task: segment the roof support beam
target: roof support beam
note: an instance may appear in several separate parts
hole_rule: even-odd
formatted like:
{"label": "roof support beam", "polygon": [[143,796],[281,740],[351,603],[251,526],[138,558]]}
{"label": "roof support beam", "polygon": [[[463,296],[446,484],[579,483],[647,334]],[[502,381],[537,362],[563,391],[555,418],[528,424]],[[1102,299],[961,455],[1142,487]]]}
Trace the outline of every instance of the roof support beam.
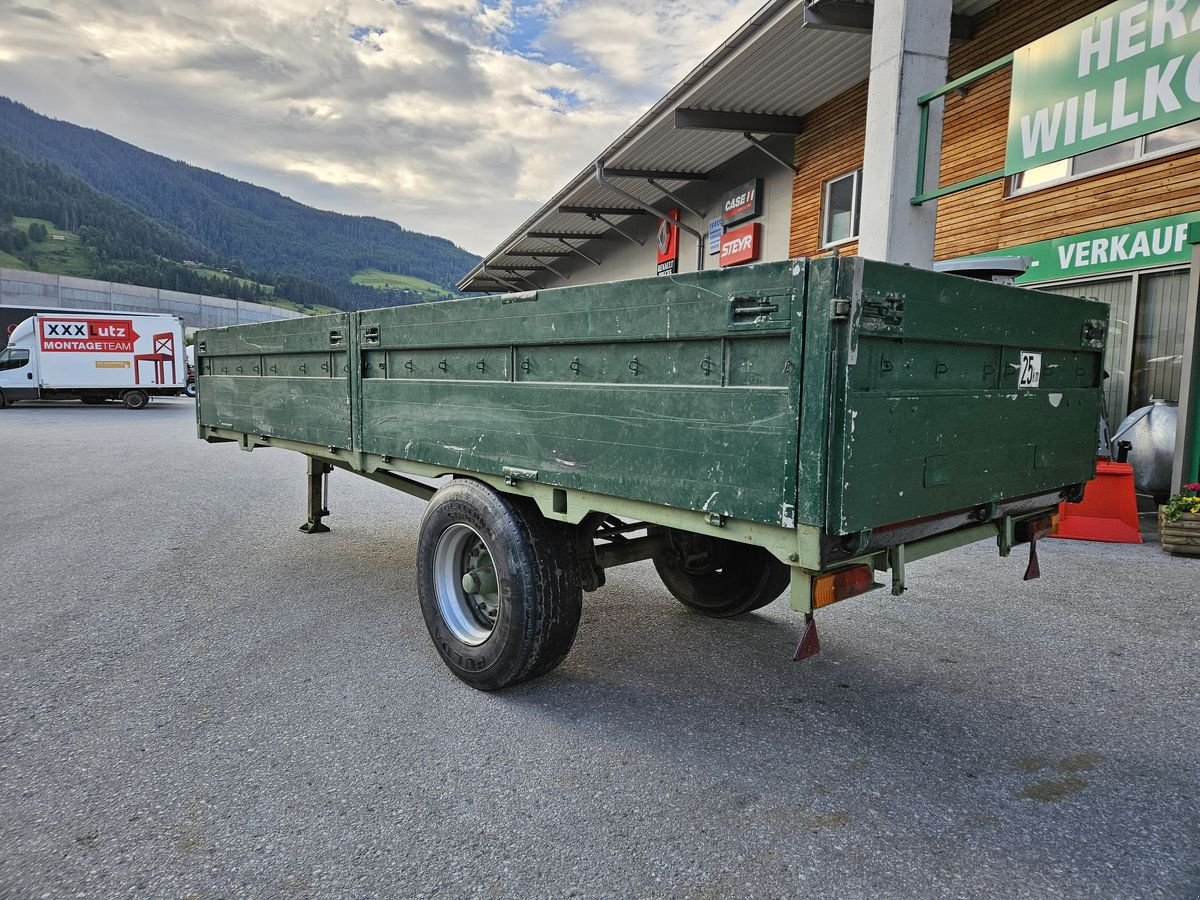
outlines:
{"label": "roof support beam", "polygon": [[563,280],[569,280],[567,276],[550,265],[550,264],[540,260],[535,260],[540,263],[543,269],[549,271],[557,277]]}
{"label": "roof support beam", "polygon": [[596,217],[604,215],[611,215],[640,216],[646,214],[645,208],[639,205],[639,207],[600,207],[578,206],[558,206],[558,212],[565,214],[581,214]]}
{"label": "roof support beam", "polygon": [[571,254],[565,251],[552,250],[540,251],[528,251],[506,250],[501,255],[514,257],[531,258],[552,258],[556,257],[561,258],[570,256]]}
{"label": "roof support beam", "polygon": [[641,170],[637,169],[610,168],[605,167],[605,173],[606,177],[627,178],[690,181],[702,181],[707,180],[707,174],[672,171]]}
{"label": "roof support beam", "polygon": [[570,251],[586,260],[596,266],[601,266],[600,262],[584,252],[579,248],[569,243],[566,239],[560,238],[560,242]]}
{"label": "roof support beam", "polygon": [[758,139],[748,132],[743,134],[744,138],[766,156],[789,170],[795,175],[799,175],[799,170],[797,166],[781,157],[765,145],[765,143]]}
{"label": "roof support beam", "polygon": [[602,222],[620,235],[638,246],[644,246],[645,242],[634,237],[622,229],[614,222],[600,214],[591,214],[590,218]]}
{"label": "roof support beam", "polygon": [[[809,0],[804,9],[804,26],[813,29],[867,34],[871,33],[873,25],[874,6],[851,0]],[[969,41],[973,35],[973,22],[970,16],[954,14],[951,20],[951,40]]]}
{"label": "roof support beam", "polygon": [[679,216],[658,211],[634,195],[606,181],[603,161],[598,159],[595,164],[595,178],[598,183],[612,191],[621,195],[631,202],[638,204],[648,213],[655,214],[674,226],[695,236],[697,240],[697,271],[702,271],[704,267],[704,256],[706,237],[697,230],[685,224]]}
{"label": "roof support beam", "polygon": [[502,285],[511,291],[520,291],[519,287],[489,270],[485,263],[481,268],[481,273],[484,278],[498,284]]}
{"label": "roof support beam", "polygon": [[674,113],[674,126],[678,129],[720,130],[766,134],[799,134],[803,129],[802,118],[794,116],[744,113],[684,108],[677,108]]}
{"label": "roof support beam", "polygon": [[525,237],[533,239],[566,240],[585,240],[602,239],[605,235],[601,233],[575,232],[554,232],[530,231],[525,234]]}
{"label": "roof support beam", "polygon": [[[649,185],[659,191],[678,206],[700,219],[704,219],[704,214],[686,203],[675,194],[661,185],[653,178],[647,178],[646,180]],[[607,169],[604,174],[609,175],[610,173]]]}

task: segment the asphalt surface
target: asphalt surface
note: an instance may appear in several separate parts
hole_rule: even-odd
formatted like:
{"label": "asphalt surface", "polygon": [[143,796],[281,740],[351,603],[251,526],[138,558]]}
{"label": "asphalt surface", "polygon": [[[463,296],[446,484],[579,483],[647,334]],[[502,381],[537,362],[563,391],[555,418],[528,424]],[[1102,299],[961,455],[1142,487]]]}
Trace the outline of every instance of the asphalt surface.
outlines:
{"label": "asphalt surface", "polygon": [[540,681],[498,694],[478,694],[449,675],[429,642],[415,594],[414,548],[421,503],[344,472],[332,476],[330,535],[302,535],[304,462],[295,454],[197,442],[189,401],[157,401],[142,412],[61,404],[0,410],[0,897],[838,897],[1200,897],[1200,561],[1167,557],[1158,547],[1043,542],[1041,581],[1023,584],[1024,557],[1001,560],[986,543],[913,565],[903,600],[879,592],[821,613],[822,655],[799,665],[790,659],[800,628],[783,600],[741,621],[712,621],[689,613],[667,595],[647,563],[609,572],[609,586],[587,596],[579,639],[563,667]]}

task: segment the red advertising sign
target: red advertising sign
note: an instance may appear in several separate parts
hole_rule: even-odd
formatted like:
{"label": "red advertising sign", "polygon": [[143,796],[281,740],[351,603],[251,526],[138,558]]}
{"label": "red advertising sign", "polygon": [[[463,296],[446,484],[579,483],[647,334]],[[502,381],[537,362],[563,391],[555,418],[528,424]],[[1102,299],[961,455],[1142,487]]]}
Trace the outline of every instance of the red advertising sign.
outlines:
{"label": "red advertising sign", "polygon": [[132,321],[128,319],[96,319],[40,318],[41,350],[47,352],[133,353],[135,343],[139,336],[134,330]]}
{"label": "red advertising sign", "polygon": [[725,232],[721,240],[719,261],[721,268],[753,261],[759,258],[761,250],[761,223],[751,223]]}
{"label": "red advertising sign", "polygon": [[[664,218],[659,220],[657,235],[658,254],[656,271],[658,275],[671,274],[678,272],[679,228]],[[679,209],[672,209],[667,214],[677,221],[680,217]]]}

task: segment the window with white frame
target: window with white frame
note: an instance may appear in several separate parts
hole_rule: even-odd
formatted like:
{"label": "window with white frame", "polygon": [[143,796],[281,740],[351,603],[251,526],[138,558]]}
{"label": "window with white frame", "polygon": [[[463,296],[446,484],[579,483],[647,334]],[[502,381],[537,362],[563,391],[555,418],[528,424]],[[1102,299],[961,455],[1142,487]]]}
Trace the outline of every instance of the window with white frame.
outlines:
{"label": "window with white frame", "polygon": [[1200,145],[1200,121],[1193,121],[1147,135],[1125,141],[1018,173],[1010,180],[1010,193],[1019,193],[1126,165],[1175,152],[1193,145]]}
{"label": "window with white frame", "polygon": [[822,213],[822,244],[827,247],[858,238],[859,226],[862,168],[825,183]]}

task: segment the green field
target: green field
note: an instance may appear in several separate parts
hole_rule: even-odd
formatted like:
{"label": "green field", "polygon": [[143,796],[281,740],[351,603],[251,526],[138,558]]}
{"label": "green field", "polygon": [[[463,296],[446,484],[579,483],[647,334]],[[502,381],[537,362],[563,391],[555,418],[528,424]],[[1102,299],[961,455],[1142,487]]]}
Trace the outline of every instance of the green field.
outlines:
{"label": "green field", "polygon": [[267,301],[262,301],[262,304],[300,312],[309,315],[322,315],[339,313],[344,311],[336,308],[320,304],[299,304],[285,298],[278,298]]}
{"label": "green field", "polygon": [[[24,217],[13,217],[13,226],[26,232],[31,223],[38,222],[46,227],[49,235],[45,242],[30,242],[27,252],[32,252],[38,271],[50,274],[90,277],[94,264],[92,254],[76,234],[56,228],[51,221]],[[4,263],[12,267],[24,269],[29,267],[17,259],[14,264]]]}
{"label": "green field", "polygon": [[20,260],[4,252],[0,251],[0,267],[20,269],[26,269],[25,264]]}
{"label": "green field", "polygon": [[454,293],[440,286],[416,277],[386,272],[371,267],[358,271],[351,279],[352,283],[386,291],[411,292],[421,295],[427,299],[436,299],[454,296]]}
{"label": "green field", "polygon": [[268,293],[274,293],[274,287],[270,285],[264,285],[253,281],[249,279],[240,277],[214,269],[202,266],[194,266],[190,269],[198,274],[205,277],[216,279],[231,279],[245,286],[257,286]]}

